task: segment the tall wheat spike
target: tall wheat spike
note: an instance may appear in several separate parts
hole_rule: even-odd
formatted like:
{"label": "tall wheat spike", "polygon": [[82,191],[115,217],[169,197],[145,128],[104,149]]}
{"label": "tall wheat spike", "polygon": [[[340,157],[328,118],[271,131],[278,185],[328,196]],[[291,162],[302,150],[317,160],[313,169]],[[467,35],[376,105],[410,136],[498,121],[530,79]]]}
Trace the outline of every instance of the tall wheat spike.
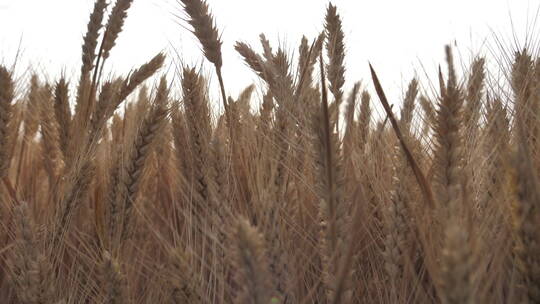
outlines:
{"label": "tall wheat spike", "polygon": [[460,128],[462,127],[462,115],[463,95],[458,85],[453,64],[453,59],[450,47],[446,46],[446,51],[449,70],[449,74],[446,87],[441,93],[439,105],[437,112],[437,124],[435,130],[437,140],[437,144],[434,152],[435,158],[434,163],[436,175],[435,175],[438,203],[445,207],[455,203],[460,199],[462,182],[461,169],[463,165],[462,136]]}
{"label": "tall wheat spike", "polygon": [[332,111],[331,110],[332,124],[334,122],[339,131],[339,126],[338,122],[339,118],[339,111],[343,96],[343,86],[345,82],[345,72],[344,59],[345,55],[344,36],[341,18],[337,12],[337,7],[329,3],[326,14],[325,21],[326,47],[328,55],[330,61],[326,68],[328,72],[329,88],[333,95],[335,100],[331,107]]}
{"label": "tall wheat spike", "polygon": [[[313,120],[314,148],[317,154],[316,158],[319,183],[320,207],[322,246],[322,252],[325,282],[329,301],[340,295],[335,294],[334,282],[337,280],[347,239],[347,233],[350,223],[344,190],[341,156],[337,140],[337,135],[331,126],[322,56],[320,56],[322,101],[318,112],[314,114]],[[347,302],[350,296],[349,291],[345,290],[346,295],[342,300]]]}

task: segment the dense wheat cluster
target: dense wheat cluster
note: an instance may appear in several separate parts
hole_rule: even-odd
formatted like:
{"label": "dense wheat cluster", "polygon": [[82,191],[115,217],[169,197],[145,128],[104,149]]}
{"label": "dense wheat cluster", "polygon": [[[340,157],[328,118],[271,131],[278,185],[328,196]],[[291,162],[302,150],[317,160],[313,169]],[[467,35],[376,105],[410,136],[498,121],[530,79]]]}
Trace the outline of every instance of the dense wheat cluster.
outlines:
{"label": "dense wheat cluster", "polygon": [[[204,0],[181,0],[186,26],[190,27],[219,82],[219,92],[213,92],[199,68],[181,65],[177,82],[170,82],[164,77],[153,86],[145,85],[146,80],[159,78],[166,54],[158,54],[125,77],[107,79],[101,75],[133,2],[96,0],[83,42],[80,78],[45,82],[40,75],[32,75],[28,82],[15,79],[15,71],[0,65],[0,303],[47,304],[90,303],[445,303],[540,303],[540,140],[540,61],[526,48],[512,54],[511,66],[498,67],[509,75],[507,83],[497,87],[488,83],[487,59],[477,56],[462,75],[456,71],[451,47],[446,47],[446,62],[439,72],[437,92],[425,91],[417,79],[412,79],[402,100],[388,100],[373,67],[371,80],[351,85],[351,92],[345,91],[346,49],[339,10],[329,3],[319,37],[303,38],[294,57],[261,36],[262,51],[240,41],[234,48],[261,80],[261,86],[250,85],[237,97],[228,96],[226,75],[222,75],[221,34]],[[387,116],[379,119],[373,114],[379,106]],[[216,104],[222,105],[223,112],[213,110]]]}

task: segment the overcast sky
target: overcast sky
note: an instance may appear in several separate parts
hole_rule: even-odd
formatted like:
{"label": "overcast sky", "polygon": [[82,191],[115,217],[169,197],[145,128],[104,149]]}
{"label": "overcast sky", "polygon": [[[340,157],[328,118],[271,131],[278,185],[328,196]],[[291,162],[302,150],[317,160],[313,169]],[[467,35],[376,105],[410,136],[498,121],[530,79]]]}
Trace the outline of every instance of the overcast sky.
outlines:
{"label": "overcast sky", "polygon": [[[334,0],[343,21],[347,52],[346,62],[348,86],[360,79],[369,84],[367,60],[374,65],[390,96],[397,97],[414,74],[435,73],[438,64],[444,62],[444,44],[456,43],[464,62],[477,52],[488,53],[495,49],[494,34],[510,42],[512,31],[523,42],[527,28],[533,28],[538,6],[535,1],[518,0],[385,0]],[[0,62],[12,63],[20,42],[23,52],[18,68],[19,72],[30,64],[53,78],[65,71],[68,76],[76,77],[80,67],[81,44],[94,0],[0,0]],[[313,39],[322,29],[327,0],[208,0],[220,30],[223,34],[224,74],[228,91],[233,95],[256,79],[233,49],[234,41],[243,40],[259,49],[258,36],[263,32],[275,47],[280,44],[291,52],[296,52],[302,33]],[[199,46],[178,16],[182,16],[181,6],[175,0],[134,0],[126,24],[108,63],[108,69],[120,74],[126,72],[149,59],[161,50],[167,51],[176,61],[175,49],[184,62],[198,64],[203,62]]]}

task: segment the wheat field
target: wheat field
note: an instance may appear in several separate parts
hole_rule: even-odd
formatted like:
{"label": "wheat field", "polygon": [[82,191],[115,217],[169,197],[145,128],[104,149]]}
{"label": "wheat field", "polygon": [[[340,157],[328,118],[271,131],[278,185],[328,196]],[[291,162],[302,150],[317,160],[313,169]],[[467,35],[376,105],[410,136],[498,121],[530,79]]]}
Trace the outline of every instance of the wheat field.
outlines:
{"label": "wheat field", "polygon": [[[45,304],[94,303],[333,303],[540,303],[540,121],[540,59],[530,47],[508,54],[508,66],[496,65],[489,71],[487,59],[479,55],[458,74],[451,46],[441,47],[447,57],[439,71],[436,91],[425,90],[417,78],[410,81],[402,100],[388,100],[374,67],[369,66],[372,77],[345,90],[346,48],[339,9],[329,3],[319,37],[302,38],[294,58],[280,47],[276,49],[263,34],[260,49],[239,41],[234,48],[263,85],[249,85],[237,96],[229,96],[223,73],[221,32],[205,0],[180,0],[187,28],[193,32],[220,88],[217,93],[197,66],[181,65],[176,82],[163,76],[167,58],[162,52],[124,77],[108,78],[102,75],[134,0],[96,0],[82,44],[82,63],[79,78],[44,81],[42,75],[33,74],[28,80],[16,78],[12,67],[0,65],[0,303]],[[488,81],[489,75],[507,75],[499,87]],[[376,109],[385,109],[381,119],[374,114]]]}

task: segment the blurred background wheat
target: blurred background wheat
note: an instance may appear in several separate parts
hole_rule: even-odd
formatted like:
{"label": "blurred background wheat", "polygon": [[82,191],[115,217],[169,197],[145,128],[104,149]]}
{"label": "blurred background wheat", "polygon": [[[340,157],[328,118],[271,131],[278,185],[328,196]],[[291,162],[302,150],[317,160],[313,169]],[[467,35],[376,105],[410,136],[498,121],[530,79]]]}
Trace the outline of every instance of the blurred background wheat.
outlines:
{"label": "blurred background wheat", "polygon": [[194,37],[205,60],[204,67],[188,63],[173,52],[158,52],[124,76],[111,76],[112,52],[120,41],[133,0],[96,0],[91,10],[76,76],[52,78],[34,71],[20,78],[18,62],[0,65],[0,299],[2,303],[474,303],[540,303],[540,154],[540,119],[540,61],[532,33],[523,44],[500,42],[496,58],[477,54],[467,63],[455,54],[455,45],[439,46],[444,59],[436,75],[423,84],[418,76],[408,80],[405,92],[398,98],[385,93],[387,75],[367,63],[362,67],[368,76],[362,83],[349,78],[347,58],[358,56],[348,50],[340,8],[328,3],[317,35],[302,37],[293,53],[261,33],[259,46],[237,40],[232,47],[258,82],[233,95],[228,85],[237,81],[226,65],[222,29],[204,0],[178,0],[181,24]]}

